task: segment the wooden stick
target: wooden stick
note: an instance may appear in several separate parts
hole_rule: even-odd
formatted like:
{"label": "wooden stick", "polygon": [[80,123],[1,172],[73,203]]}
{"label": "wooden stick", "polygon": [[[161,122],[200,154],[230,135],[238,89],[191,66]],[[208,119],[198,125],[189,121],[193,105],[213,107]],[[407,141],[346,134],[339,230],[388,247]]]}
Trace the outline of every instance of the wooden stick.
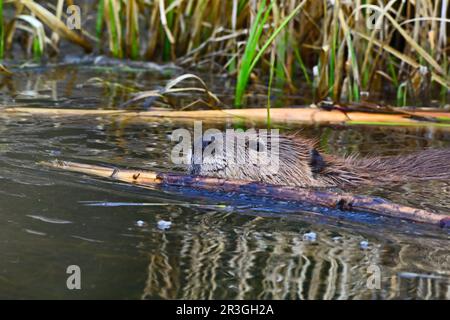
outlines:
{"label": "wooden stick", "polygon": [[298,201],[314,205],[344,210],[369,212],[385,216],[445,227],[450,227],[450,215],[437,214],[423,210],[396,204],[377,197],[336,193],[331,191],[261,184],[253,182],[194,176],[166,173],[109,168],[100,166],[54,160],[50,162],[42,162],[43,165],[64,170],[112,179],[134,184],[140,187],[169,186],[176,186],[226,192],[236,192],[259,196],[267,196],[277,200],[292,201]]}
{"label": "wooden stick", "polygon": [[[177,111],[163,110],[137,111],[115,110],[60,109],[46,108],[36,108],[12,107],[3,109],[3,114],[11,116],[30,116],[63,117],[86,116],[103,116],[132,118],[145,120],[152,119],[168,119],[176,121],[190,120],[217,121],[235,120],[236,118],[245,119],[258,122],[266,122],[267,110],[263,108],[214,110]],[[381,114],[365,112],[350,112],[346,114],[340,111],[336,110],[327,111],[314,108],[275,108],[271,110],[271,118],[272,122],[283,123],[310,123],[314,124],[319,123],[344,124],[367,124],[409,126],[430,126],[441,127],[444,129],[450,129],[450,124],[435,123],[423,121],[416,121],[403,114]],[[422,111],[414,113],[421,116],[437,117],[450,119],[450,113],[440,112],[428,112]]]}

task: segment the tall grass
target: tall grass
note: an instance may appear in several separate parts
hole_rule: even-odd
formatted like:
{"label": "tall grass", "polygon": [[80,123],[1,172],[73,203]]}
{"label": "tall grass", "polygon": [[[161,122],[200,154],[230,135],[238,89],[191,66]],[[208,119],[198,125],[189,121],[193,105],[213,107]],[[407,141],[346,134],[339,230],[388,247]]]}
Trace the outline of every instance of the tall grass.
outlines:
{"label": "tall grass", "polygon": [[269,16],[271,10],[272,4],[266,9],[266,3],[262,2],[253,23],[249,33],[248,39],[245,46],[245,50],[242,56],[239,70],[237,79],[235,99],[235,103],[237,106],[241,106],[244,93],[246,87],[252,70],[252,66],[254,61],[256,61],[257,49],[263,30]]}
{"label": "tall grass", "polygon": [[[272,42],[278,35],[282,31],[283,31],[287,24],[299,11],[303,6],[307,0],[303,0],[280,24],[270,35],[261,48],[256,54],[255,50],[255,46],[251,45],[247,45],[244,54],[245,59],[247,53],[249,53],[250,59],[244,63],[244,59],[242,61],[241,65],[241,69],[239,70],[237,83],[236,88],[235,105],[240,106],[242,101],[242,97],[243,91],[247,85],[248,78],[251,71],[253,70]],[[260,24],[258,19],[254,22],[253,26],[257,25],[257,33],[259,28],[261,29],[268,17],[269,11],[270,13],[271,5],[267,10],[263,20],[261,24]],[[246,77],[239,78],[243,72]],[[253,28],[250,34],[250,38],[252,35]],[[243,65],[245,68],[244,70],[242,67]]]}
{"label": "tall grass", "polygon": [[[15,12],[8,15],[2,14],[0,20],[0,33],[4,31],[5,37],[0,37],[0,54],[2,49],[1,39],[5,39],[6,53],[10,52],[11,44],[25,28],[16,28],[15,20],[18,15],[29,15],[41,21],[47,27],[46,31],[57,32],[64,38],[86,49],[92,48],[93,40],[88,38],[90,32],[97,35],[99,48],[115,57],[159,61],[173,61],[187,68],[212,70],[236,77],[235,105],[240,106],[246,103],[246,93],[251,84],[267,84],[272,67],[275,86],[289,92],[298,92],[302,89],[311,88],[316,101],[331,97],[334,101],[358,101],[364,95],[382,91],[387,84],[393,86],[397,91],[401,104],[417,95],[418,91],[426,89],[444,93],[450,87],[449,72],[448,16],[449,0],[422,1],[412,0],[357,0],[353,1],[333,0],[198,0],[100,0],[86,2],[91,10],[84,13],[84,20],[93,21],[92,25],[84,25],[84,30],[68,32],[60,23],[64,17],[58,17],[50,1],[41,1],[19,0],[6,2],[5,6],[15,5]],[[430,77],[421,76],[415,81],[409,81],[424,66],[430,71]],[[29,32],[25,36],[35,40],[27,42],[37,46],[35,34]],[[52,49],[51,45],[44,48],[42,54],[48,54]],[[3,16],[6,29],[1,28]],[[89,20],[89,15],[97,18]]]}

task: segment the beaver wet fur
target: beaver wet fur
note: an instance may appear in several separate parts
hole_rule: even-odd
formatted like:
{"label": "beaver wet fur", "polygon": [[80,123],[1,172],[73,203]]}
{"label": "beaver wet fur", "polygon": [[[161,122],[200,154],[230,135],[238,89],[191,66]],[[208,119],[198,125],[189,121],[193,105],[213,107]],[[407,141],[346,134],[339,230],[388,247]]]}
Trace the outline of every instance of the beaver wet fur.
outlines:
{"label": "beaver wet fur", "polygon": [[[318,149],[315,141],[296,135],[279,137],[279,163],[277,172],[268,171],[265,165],[260,165],[256,162],[246,161],[240,162],[236,161],[229,162],[226,156],[215,154],[203,156],[201,163],[194,164],[195,155],[189,167],[190,174],[195,175],[227,179],[253,181],[269,184],[304,187],[338,187],[368,185],[395,184],[411,181],[450,179],[450,149],[431,149],[407,155],[394,156],[361,158],[356,156],[341,157],[325,154]],[[236,157],[254,158],[265,146],[258,140],[256,149],[248,143],[236,144],[235,151]],[[266,143],[268,152],[270,150],[270,141]],[[203,150],[211,143],[203,143]]]}

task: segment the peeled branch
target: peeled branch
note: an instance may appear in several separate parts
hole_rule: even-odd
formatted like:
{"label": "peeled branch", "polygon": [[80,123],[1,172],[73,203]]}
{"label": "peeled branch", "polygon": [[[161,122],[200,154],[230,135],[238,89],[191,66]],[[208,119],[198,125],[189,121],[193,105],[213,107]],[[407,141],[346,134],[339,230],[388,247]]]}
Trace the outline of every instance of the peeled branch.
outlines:
{"label": "peeled branch", "polygon": [[[144,111],[111,110],[93,109],[70,109],[42,108],[10,107],[2,110],[2,115],[11,117],[18,116],[63,117],[110,117],[126,119],[130,121],[148,121],[167,120],[177,122],[193,121],[200,120],[206,122],[221,122],[232,120],[247,120],[252,122],[267,123],[267,109],[263,108],[239,109],[207,110],[178,111],[174,110],[163,110],[159,109]],[[436,112],[420,111],[407,113],[393,114],[376,113],[357,111],[345,113],[338,110],[325,110],[306,107],[304,108],[277,108],[271,109],[271,123],[344,124],[352,125],[401,126],[419,127],[424,126],[438,127],[443,130],[450,130],[450,112]],[[415,120],[412,115],[419,117],[429,117],[447,120],[442,123]]]}
{"label": "peeled branch", "polygon": [[424,210],[393,203],[382,198],[362,195],[342,194],[325,190],[269,185],[253,182],[186,175],[148,171],[117,169],[100,166],[54,160],[50,162],[43,162],[42,164],[49,167],[96,176],[133,184],[139,187],[146,188],[174,186],[224,192],[234,192],[257,196],[269,197],[276,200],[295,201],[334,209],[338,209],[346,211],[367,212],[389,217],[450,228],[450,215],[438,214]]}

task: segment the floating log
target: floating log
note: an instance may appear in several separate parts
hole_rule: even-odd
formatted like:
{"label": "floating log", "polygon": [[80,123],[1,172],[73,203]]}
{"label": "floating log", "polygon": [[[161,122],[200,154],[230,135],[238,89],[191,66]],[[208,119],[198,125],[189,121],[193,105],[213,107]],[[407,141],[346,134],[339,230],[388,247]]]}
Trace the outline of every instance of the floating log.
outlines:
{"label": "floating log", "polygon": [[[41,108],[12,107],[3,109],[3,115],[16,116],[72,117],[79,116],[120,117],[130,119],[138,119],[142,120],[155,119],[168,119],[174,121],[199,120],[212,122],[241,119],[258,122],[266,122],[267,114],[267,110],[263,108],[239,109],[209,110],[182,111],[162,110],[137,111],[117,110],[100,110]],[[450,120],[450,113],[442,112],[430,112],[424,111],[410,112],[407,114],[392,114],[361,112],[352,112],[344,113],[338,110],[332,110],[328,111],[315,108],[275,108],[271,109],[271,123],[297,123],[320,124],[348,124],[353,125],[358,124],[371,125],[420,126],[428,126],[439,127],[443,129],[450,129],[450,123],[437,123],[425,121],[420,121],[412,119],[410,115],[414,114],[418,116],[434,118],[446,119]]]}
{"label": "floating log", "polygon": [[351,211],[360,211],[372,213],[384,216],[445,227],[450,227],[450,215],[438,214],[419,209],[396,204],[381,198],[377,197],[359,195],[343,194],[325,190],[269,185],[252,182],[235,180],[227,180],[216,178],[193,176],[169,173],[109,168],[107,167],[55,160],[50,162],[43,162],[42,164],[49,167],[106,178],[133,184],[140,187],[147,188],[158,186],[175,186],[225,192],[234,192],[257,196],[263,196],[285,201],[295,201],[330,208]]}

